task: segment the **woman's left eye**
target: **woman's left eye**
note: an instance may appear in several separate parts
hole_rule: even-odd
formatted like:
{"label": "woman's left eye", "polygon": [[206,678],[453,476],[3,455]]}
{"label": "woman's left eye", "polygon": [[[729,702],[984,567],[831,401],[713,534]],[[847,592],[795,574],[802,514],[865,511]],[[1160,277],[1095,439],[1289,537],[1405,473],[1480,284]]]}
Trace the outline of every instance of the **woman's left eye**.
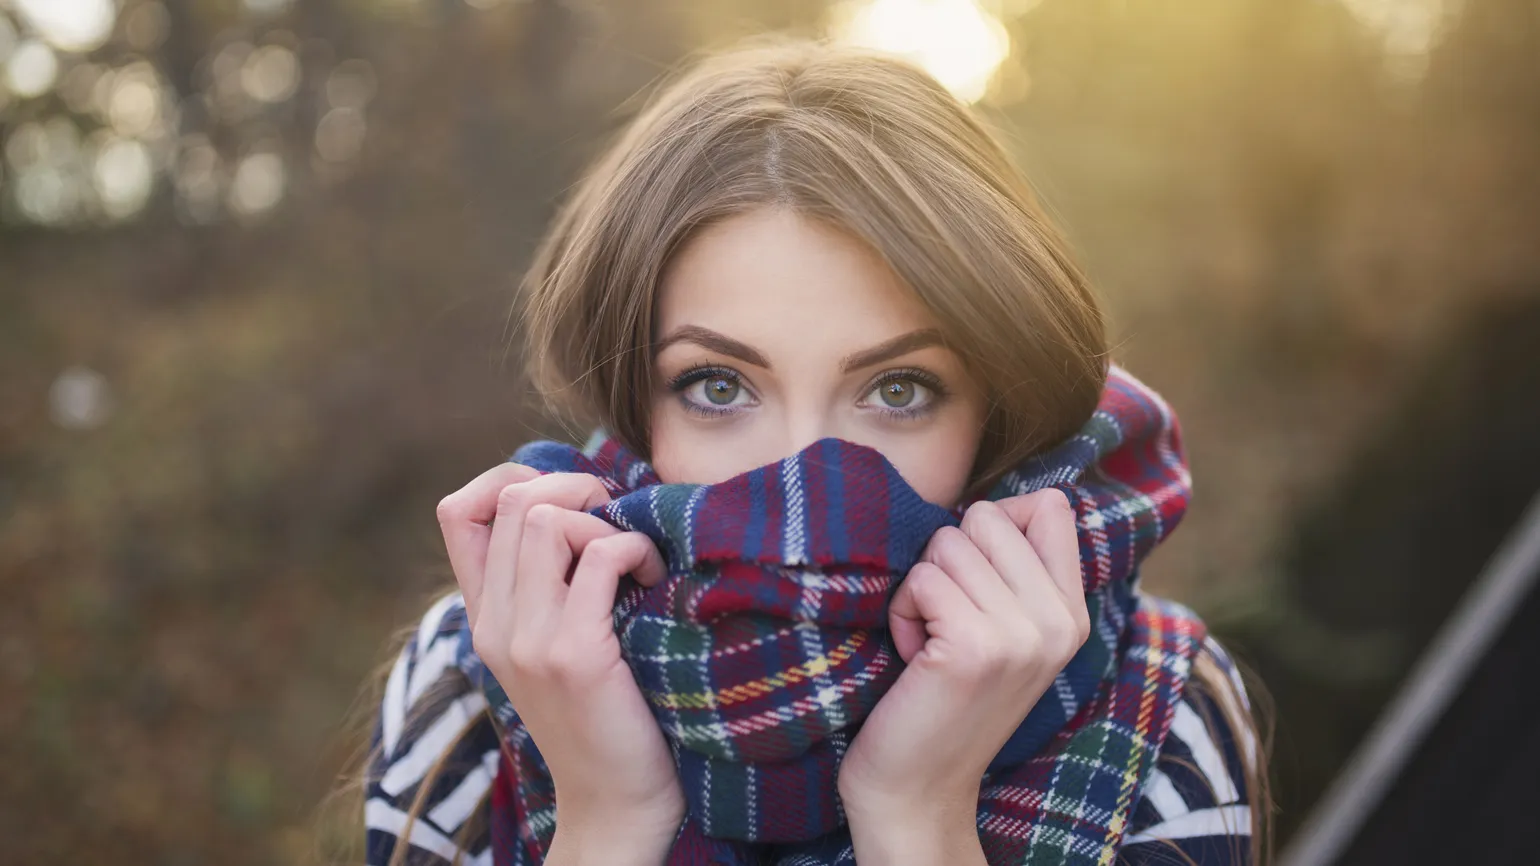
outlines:
{"label": "woman's left eye", "polygon": [[886,406],[897,408],[903,408],[914,402],[916,391],[924,388],[916,383],[906,380],[891,380],[879,386],[875,391]]}
{"label": "woman's left eye", "polygon": [[926,411],[934,401],[939,389],[912,375],[892,375],[879,380],[869,394],[867,402],[879,409],[900,416],[912,416]]}

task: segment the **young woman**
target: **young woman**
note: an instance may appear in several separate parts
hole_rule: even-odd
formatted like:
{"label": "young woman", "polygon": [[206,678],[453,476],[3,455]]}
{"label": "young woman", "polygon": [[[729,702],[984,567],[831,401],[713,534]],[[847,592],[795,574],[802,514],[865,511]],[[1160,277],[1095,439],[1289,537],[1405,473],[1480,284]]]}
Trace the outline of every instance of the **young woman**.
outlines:
{"label": "young woman", "polygon": [[1137,591],[1138,562],[1180,519],[1189,485],[1176,420],[1158,397],[1107,360],[1102,312],[1013,162],[970,112],[919,69],[882,55],[806,42],[769,42],[718,54],[673,78],[593,167],[553,223],[522,288],[528,369],[553,409],[598,427],[584,448],[534,442],[443,500],[438,514],[458,586],[420,619],[390,671],[369,758],[365,814],[370,863],[1244,863],[1259,860],[1265,769],[1246,693],[1231,661],[1188,610]]}

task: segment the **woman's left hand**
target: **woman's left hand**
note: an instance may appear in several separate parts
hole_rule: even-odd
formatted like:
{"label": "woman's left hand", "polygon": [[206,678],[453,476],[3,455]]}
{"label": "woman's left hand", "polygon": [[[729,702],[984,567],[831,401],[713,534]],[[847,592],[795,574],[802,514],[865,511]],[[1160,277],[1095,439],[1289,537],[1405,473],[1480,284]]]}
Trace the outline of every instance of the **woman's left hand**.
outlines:
{"label": "woman's left hand", "polygon": [[974,820],[982,777],[991,760],[1088,637],[1090,626],[1083,588],[1074,512],[1062,491],[1050,488],[996,502],[980,501],[968,507],[960,526],[939,529],[894,595],[888,622],[899,654],[908,665],[865,722],[842,761],[838,785],[861,863],[983,862]]}

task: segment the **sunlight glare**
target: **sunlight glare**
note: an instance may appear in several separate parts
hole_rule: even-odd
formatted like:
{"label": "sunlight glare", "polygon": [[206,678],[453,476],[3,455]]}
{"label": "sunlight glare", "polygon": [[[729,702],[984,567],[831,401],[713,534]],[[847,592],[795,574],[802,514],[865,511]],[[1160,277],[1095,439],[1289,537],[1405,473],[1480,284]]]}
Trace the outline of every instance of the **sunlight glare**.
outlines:
{"label": "sunlight glare", "polygon": [[831,11],[831,32],[840,41],[902,55],[919,64],[959,98],[972,104],[982,98],[997,70],[1010,53],[1010,37],[1001,21],[972,0],[846,0]]}
{"label": "sunlight glare", "polygon": [[1429,54],[1437,45],[1460,10],[1461,0],[1340,0],[1351,14],[1380,37],[1388,66],[1404,77],[1417,80],[1425,70]]}

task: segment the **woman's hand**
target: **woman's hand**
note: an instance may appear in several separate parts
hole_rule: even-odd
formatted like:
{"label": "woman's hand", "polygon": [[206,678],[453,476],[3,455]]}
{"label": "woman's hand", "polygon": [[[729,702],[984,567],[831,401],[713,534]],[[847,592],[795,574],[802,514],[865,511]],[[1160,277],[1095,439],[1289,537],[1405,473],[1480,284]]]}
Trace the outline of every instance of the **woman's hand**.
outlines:
{"label": "woman's hand", "polygon": [[439,504],[438,514],[452,566],[464,596],[475,650],[505,690],[548,766],[555,786],[559,819],[548,863],[661,863],[685,814],[685,803],[668,747],[622,655],[613,628],[612,612],[620,577],[629,572],[642,584],[654,585],[665,577],[665,565],[651,540],[639,532],[623,532],[585,511],[610,499],[598,478],[582,473],[539,474],[529,467],[508,463],[487,472]]}
{"label": "woman's hand", "polygon": [[1063,491],[1052,488],[996,502],[982,501],[969,506],[959,527],[944,527],[936,533],[895,594],[889,610],[889,625],[899,653],[908,666],[873,711],[845,754],[838,785],[861,862],[883,863],[984,862],[975,824],[981,781],[988,764],[1087,638],[1090,626],[1084,595],[1074,514]]}

